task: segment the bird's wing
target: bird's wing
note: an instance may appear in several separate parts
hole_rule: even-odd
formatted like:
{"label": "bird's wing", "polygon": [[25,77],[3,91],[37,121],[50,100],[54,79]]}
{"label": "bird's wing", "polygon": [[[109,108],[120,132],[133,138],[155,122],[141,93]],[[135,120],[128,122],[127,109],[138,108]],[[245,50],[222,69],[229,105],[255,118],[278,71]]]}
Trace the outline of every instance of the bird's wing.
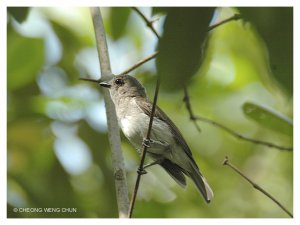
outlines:
{"label": "bird's wing", "polygon": [[[154,116],[155,117],[167,123],[168,124],[176,142],[181,146],[191,160],[195,165],[197,168],[197,165],[194,160],[190,149],[184,139],[178,128],[176,126],[162,110],[157,106],[156,107],[156,108]],[[144,113],[150,117],[152,108],[152,104],[150,101],[143,99],[143,101],[141,101],[137,100],[136,102],[137,104]]]}

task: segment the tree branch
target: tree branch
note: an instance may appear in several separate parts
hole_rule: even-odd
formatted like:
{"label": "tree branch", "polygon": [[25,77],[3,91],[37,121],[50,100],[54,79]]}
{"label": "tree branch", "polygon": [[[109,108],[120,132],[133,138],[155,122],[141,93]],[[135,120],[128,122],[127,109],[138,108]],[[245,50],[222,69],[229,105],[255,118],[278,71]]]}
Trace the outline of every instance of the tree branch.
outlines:
{"label": "tree branch", "polygon": [[155,35],[159,40],[160,38],[160,37],[158,33],[154,28],[153,26],[153,22],[147,19],[147,17],[136,7],[132,7],[133,10],[137,12],[144,21],[146,23],[147,27],[149,27],[151,30]]}
{"label": "tree branch", "polygon": [[287,151],[291,151],[294,149],[291,147],[286,147],[277,145],[270,142],[263,141],[247,137],[237,133],[231,129],[213,120],[206,118],[194,115],[192,109],[189,96],[186,87],[184,90],[184,100],[185,104],[190,116],[190,118],[196,125],[196,121],[201,121],[207,123],[224,130],[225,131],[239,139],[246,141],[251,142],[255,144],[262,145],[272,148],[275,148],[281,150]]}
{"label": "tree branch", "polygon": [[[133,211],[135,206],[136,198],[138,191],[141,177],[143,173],[144,169],[144,163],[146,155],[147,149],[147,145],[143,144],[143,149],[141,155],[141,159],[139,167],[137,173],[137,177],[135,185],[133,194],[131,199],[129,212],[128,213],[128,218],[132,218]],[[150,138],[153,120],[158,97],[160,82],[159,78],[158,77],[156,84],[155,94],[151,111],[148,129],[146,139],[149,140]],[[122,74],[126,74],[140,66],[146,62],[154,58],[158,55],[158,52],[155,52],[155,53],[140,61],[123,72],[122,73]],[[148,20],[144,14],[137,8],[136,7],[132,7],[132,9],[136,11],[141,17],[145,22],[147,26],[151,29],[158,39],[160,39],[160,37],[156,31],[153,27],[152,22]]]}
{"label": "tree branch", "polygon": [[253,187],[254,188],[262,193],[274,202],[285,212],[292,218],[293,218],[293,214],[286,209],[283,205],[270,194],[258,185],[255,183],[249,178],[244,174],[236,167],[232,164],[230,163],[228,157],[225,157],[223,164],[228,166],[241,176],[250,183]]}
{"label": "tree branch", "polygon": [[221,21],[218,23],[212,25],[208,27],[208,31],[210,31],[218,27],[219,27],[219,26],[234,20],[238,20],[242,18],[240,14],[234,14],[234,15],[226,19]]}
{"label": "tree branch", "polygon": [[117,74],[119,75],[123,74],[127,74],[134,70],[143,64],[151,60],[152,59],[153,59],[158,55],[158,51],[156,51],[156,52],[149,56],[139,61],[135,64],[130,67],[122,72],[123,73]]}
{"label": "tree branch", "polygon": [[101,81],[101,79],[95,80],[96,79],[86,78],[79,78],[79,80],[87,81],[97,83],[99,84]]}
{"label": "tree branch", "polygon": [[194,114],[192,110],[192,109],[188,93],[187,87],[185,86],[183,87],[184,91],[184,96],[183,100],[185,104],[187,110],[189,114],[190,119],[194,124],[196,128],[200,133],[201,131],[201,129],[197,123],[197,118]]}
{"label": "tree branch", "polygon": [[[108,90],[103,90],[104,96],[108,128],[108,133],[109,141],[112,153],[112,158],[114,170],[115,185],[116,189],[116,194],[118,206],[119,217],[127,217],[129,206],[128,190],[127,186],[125,169],[124,162],[124,158],[121,149],[121,143],[115,108],[112,101]],[[99,7],[91,7],[90,10],[93,22],[95,33],[96,42],[101,70],[101,79],[106,80],[110,80],[113,76],[111,71],[109,58],[108,49],[106,41],[106,37],[101,14]],[[93,79],[89,79],[90,81]]]}
{"label": "tree branch", "polygon": [[[131,199],[130,208],[128,216],[130,219],[132,216],[136,200],[136,198],[140,182],[141,176],[143,174],[143,170],[145,158],[147,150],[147,145],[144,144],[143,147],[140,164],[137,173],[137,177],[134,190],[133,195]],[[149,140],[150,138],[153,120],[158,97],[160,83],[159,78],[157,80],[154,98],[151,112],[150,117],[148,129],[146,139]]]}

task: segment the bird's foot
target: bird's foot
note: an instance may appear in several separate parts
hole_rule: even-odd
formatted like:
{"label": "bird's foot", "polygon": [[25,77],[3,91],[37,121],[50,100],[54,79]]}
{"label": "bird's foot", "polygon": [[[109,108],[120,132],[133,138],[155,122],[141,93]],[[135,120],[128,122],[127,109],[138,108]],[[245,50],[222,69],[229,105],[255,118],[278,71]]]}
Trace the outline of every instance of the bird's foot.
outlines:
{"label": "bird's foot", "polygon": [[143,138],[143,143],[142,141],[143,146],[148,147],[146,148],[151,148],[151,143],[153,143],[153,140],[145,138]]}
{"label": "bird's foot", "polygon": [[147,171],[144,169],[151,167],[151,166],[159,164],[163,162],[164,158],[160,158],[156,160],[151,163],[144,165],[143,168],[138,168],[137,172],[140,176],[141,175],[147,174]]}
{"label": "bird's foot", "polygon": [[138,168],[137,172],[140,176],[141,175],[147,174],[147,172],[148,171],[144,170],[144,168]]}

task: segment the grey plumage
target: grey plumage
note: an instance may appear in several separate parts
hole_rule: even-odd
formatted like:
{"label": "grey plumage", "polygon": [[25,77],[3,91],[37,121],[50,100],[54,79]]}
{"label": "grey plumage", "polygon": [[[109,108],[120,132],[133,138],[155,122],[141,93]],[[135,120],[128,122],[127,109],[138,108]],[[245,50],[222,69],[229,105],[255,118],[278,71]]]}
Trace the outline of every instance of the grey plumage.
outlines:
{"label": "grey plumage", "polygon": [[[186,186],[186,182],[185,175],[191,178],[206,201],[209,203],[213,196],[213,193],[207,182],[200,172],[198,167],[193,158],[191,151],[177,127],[159,107],[156,107],[153,122],[150,139],[151,139],[150,148],[148,148],[147,153],[155,160],[159,160],[159,165],[163,167],[166,171],[176,182],[182,186]],[[138,151],[141,150],[143,138],[146,137],[152,107],[152,103],[148,99],[144,87],[134,78],[128,75],[120,75],[114,77],[111,81],[99,83],[100,85],[109,88],[110,94],[115,105],[116,111],[120,126],[124,134]]]}

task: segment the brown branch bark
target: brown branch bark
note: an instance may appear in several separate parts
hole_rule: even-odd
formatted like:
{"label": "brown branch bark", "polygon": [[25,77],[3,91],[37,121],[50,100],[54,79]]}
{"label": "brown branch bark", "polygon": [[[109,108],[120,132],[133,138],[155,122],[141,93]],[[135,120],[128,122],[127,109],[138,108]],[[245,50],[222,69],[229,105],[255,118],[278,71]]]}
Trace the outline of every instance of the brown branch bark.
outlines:
{"label": "brown branch bark", "polygon": [[122,73],[118,74],[119,75],[123,74],[127,74],[139,67],[145,63],[153,59],[158,55],[158,51],[156,51],[156,52],[149,56],[139,61],[135,64],[123,71]]}
{"label": "brown branch bark", "polygon": [[221,21],[218,23],[214,24],[210,26],[209,25],[208,31],[210,31],[220,26],[221,25],[222,25],[231,21],[238,20],[242,18],[240,14],[234,14],[234,15],[226,19]]}
{"label": "brown branch bark", "polygon": [[[143,145],[143,149],[142,151],[140,164],[137,173],[137,177],[135,185],[133,194],[131,200],[130,207],[128,215],[129,218],[132,218],[133,211],[135,206],[136,198],[138,191],[141,178],[141,177],[143,173],[144,162],[145,160],[147,149],[147,145]],[[150,116],[149,124],[146,139],[149,140],[150,138],[151,132],[154,115],[158,97],[160,83],[158,78],[157,80],[154,98]]]}
{"label": "brown branch bark", "polygon": [[196,128],[200,133],[201,131],[201,129],[197,123],[197,117],[194,115],[190,101],[189,94],[188,96],[188,91],[186,86],[183,87],[184,91],[184,96],[183,100],[185,104],[187,110],[189,114],[190,119],[194,124]]}
{"label": "brown branch bark", "polygon": [[210,124],[223,130],[227,132],[233,136],[239,139],[246,141],[251,142],[255,144],[262,145],[267,146],[265,147],[275,148],[279,150],[288,151],[293,151],[293,149],[292,147],[288,147],[282,146],[269,142],[259,140],[252,138],[247,137],[242,135],[223,125],[213,120],[199,116],[194,115],[190,101],[190,98],[186,88],[185,87],[184,96],[184,101],[186,105],[186,109],[187,109],[191,119],[195,124],[197,120],[198,121],[201,121]]}
{"label": "brown branch bark", "polygon": [[294,149],[291,147],[279,146],[279,145],[269,142],[259,140],[252,138],[246,137],[221,124],[213,120],[199,116],[194,115],[190,101],[190,98],[187,90],[185,86],[184,91],[184,101],[186,105],[186,108],[190,116],[190,118],[196,125],[197,123],[197,121],[201,121],[207,123],[224,130],[225,131],[239,139],[246,141],[251,142],[255,144],[262,145],[272,148],[275,148],[281,150],[287,151],[291,151]]}
{"label": "brown branch bark", "polygon": [[293,214],[286,209],[280,202],[265,190],[261,187],[255,183],[242,172],[235,166],[229,162],[229,161],[228,157],[225,157],[223,164],[228,166],[241,176],[250,183],[253,187],[254,188],[259,191],[270,199],[275,203],[286,213],[292,218],[293,218]]}
{"label": "brown branch bark", "polygon": [[149,29],[151,29],[151,30],[155,35],[159,40],[160,38],[160,37],[158,33],[154,28],[153,25],[153,21],[148,20],[146,16],[136,7],[132,7],[133,10],[139,14],[139,15],[144,21]]}
{"label": "brown branch bark", "polygon": [[[137,177],[134,190],[133,195],[131,199],[130,208],[128,215],[129,218],[131,218],[133,213],[134,208],[138,191],[144,165],[145,158],[147,149],[147,145],[143,145],[143,147],[141,159],[139,167],[137,173]],[[151,132],[153,119],[154,117],[155,110],[158,97],[160,83],[159,78],[157,80],[154,98],[150,118],[147,134],[146,139],[150,139]],[[154,28],[152,22],[148,20],[146,16],[137,8],[136,7],[132,7],[132,9],[136,11],[141,17],[145,22],[147,26],[151,29],[158,39],[160,39],[160,37]],[[155,52],[154,54],[142,60],[128,69],[124,72],[123,73],[134,70],[135,69],[146,62],[156,57],[158,53],[159,52]]]}
{"label": "brown branch bark", "polygon": [[95,80],[96,79],[86,78],[79,78],[79,80],[87,81],[97,83],[99,84],[101,81],[101,79]]}

